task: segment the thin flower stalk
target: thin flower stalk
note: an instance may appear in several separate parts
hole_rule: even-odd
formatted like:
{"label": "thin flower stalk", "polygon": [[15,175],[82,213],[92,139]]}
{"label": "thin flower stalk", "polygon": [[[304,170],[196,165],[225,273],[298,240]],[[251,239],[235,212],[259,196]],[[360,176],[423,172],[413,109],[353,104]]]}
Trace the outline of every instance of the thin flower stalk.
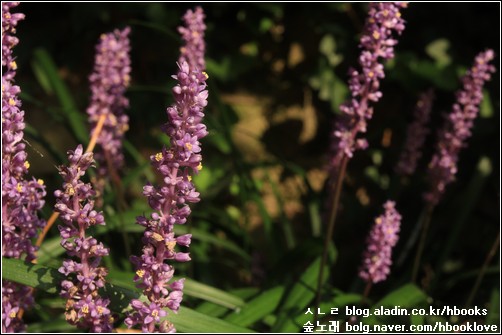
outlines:
{"label": "thin flower stalk", "polygon": [[350,69],[350,75],[349,86],[351,94],[351,99],[340,106],[343,115],[336,121],[332,134],[330,168],[335,171],[339,169],[344,157],[351,158],[357,149],[364,149],[368,146],[366,139],[357,137],[361,133],[365,133],[367,129],[367,123],[372,118],[373,112],[372,104],[378,102],[382,96],[380,89],[380,80],[385,77],[384,68],[381,60],[388,60],[394,57],[394,46],[399,42],[393,37],[394,33],[401,34],[405,28],[404,21],[401,17],[400,9],[408,7],[406,2],[394,2],[378,3],[369,3],[369,11],[363,34],[360,40],[361,53],[359,59],[360,70]]}
{"label": "thin flower stalk", "polygon": [[421,228],[421,235],[414,261],[412,273],[412,281],[416,281],[419,271],[422,256],[433,210],[443,197],[447,185],[455,180],[459,155],[462,149],[467,146],[467,141],[471,135],[474,122],[479,112],[479,106],[483,98],[483,87],[486,82],[491,79],[491,74],[496,71],[495,67],[489,63],[496,57],[494,51],[489,49],[478,54],[475,58],[474,64],[461,79],[462,87],[456,93],[456,100],[450,113],[446,115],[443,127],[438,131],[438,139],[435,152],[428,166],[427,180],[429,184],[429,190],[425,192],[423,196],[426,203],[425,218]]}
{"label": "thin flower stalk", "polygon": [[[20,42],[15,35],[17,23],[25,17],[23,13],[11,13],[11,9],[18,6],[19,2],[2,2],[2,256],[11,258],[24,259],[29,262],[34,259],[37,248],[33,245],[32,240],[45,225],[45,221],[38,217],[38,212],[43,206],[46,192],[43,180],[37,180],[27,177],[30,165],[25,149],[24,136],[24,114],[19,97],[21,90],[14,82],[17,66],[12,50]],[[26,286],[4,280],[2,280],[2,332],[26,332],[26,327],[21,317],[24,310],[29,309],[33,304],[32,290]]]}
{"label": "thin flower stalk", "polygon": [[[330,176],[328,180],[329,198],[326,233],[319,273],[316,296],[316,311],[320,304],[323,274],[328,255],[329,244],[332,240],[345,172],[349,160],[357,149],[364,149],[368,146],[366,139],[357,136],[361,133],[365,133],[367,129],[367,123],[372,118],[373,110],[371,104],[379,101],[382,96],[380,89],[380,80],[385,77],[384,67],[380,60],[387,60],[394,57],[394,46],[399,42],[393,37],[394,33],[401,34],[405,27],[400,10],[407,7],[407,2],[388,2],[384,3],[370,3],[368,15],[360,42],[361,53],[359,59],[360,70],[350,69],[349,86],[352,98],[340,106],[342,114],[335,122],[334,129],[331,134],[330,155],[328,165]],[[316,313],[314,322],[318,316]]]}

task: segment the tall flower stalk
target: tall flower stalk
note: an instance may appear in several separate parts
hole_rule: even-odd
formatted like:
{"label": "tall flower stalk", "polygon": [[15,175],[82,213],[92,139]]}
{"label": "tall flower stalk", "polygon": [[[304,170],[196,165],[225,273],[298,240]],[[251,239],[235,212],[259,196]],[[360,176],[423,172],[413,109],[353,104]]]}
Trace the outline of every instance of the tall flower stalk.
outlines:
{"label": "tall flower stalk", "polygon": [[173,88],[175,103],[167,109],[168,122],[161,128],[170,138],[170,148],[164,147],[161,151],[150,157],[151,164],[162,177],[163,184],[159,186],[145,185],[142,192],[148,199],[149,205],[154,211],[149,217],[141,216],[137,218],[137,223],[146,228],[142,240],[144,244],[141,256],[132,256],[131,260],[137,270],[134,280],[147,298],[147,303],[134,298],[131,303],[132,311],[125,320],[126,325],[130,328],[138,324],[143,332],[176,332],[173,324],[161,318],[167,315],[166,308],[175,313],[179,310],[183,295],[184,279],[172,281],[175,269],[165,261],[190,262],[190,257],[187,251],[191,241],[191,234],[176,236],[174,230],[175,224],[185,224],[191,212],[188,203],[197,203],[200,199],[191,178],[202,169],[201,144],[199,140],[208,134],[206,127],[202,122],[204,115],[203,110],[207,103],[208,92],[206,88],[207,73],[201,71],[205,68],[203,32],[205,28],[203,11],[199,6],[194,13],[190,9],[184,16],[186,27],[178,28],[186,44],[183,48],[178,65],[178,73],[172,77],[179,83]]}
{"label": "tall flower stalk", "polygon": [[137,223],[146,228],[142,239],[144,246],[142,255],[130,257],[136,269],[135,281],[148,299],[147,303],[134,299],[131,304],[134,311],[125,319],[128,327],[139,324],[143,332],[175,332],[174,326],[165,320],[157,326],[161,317],[166,315],[165,307],[174,312],[178,311],[183,294],[184,278],[171,282],[174,272],[174,267],[164,261],[186,262],[190,260],[189,254],[183,251],[190,245],[191,234],[175,236],[174,224],[185,224],[191,211],[188,203],[195,203],[199,201],[199,194],[191,180],[193,174],[197,174],[202,168],[201,144],[198,140],[207,135],[206,126],[201,123],[203,116],[203,109],[207,104],[206,75],[189,67],[187,62],[179,64],[179,72],[173,77],[179,82],[173,89],[175,104],[167,109],[168,123],[162,128],[170,138],[170,148],[165,147],[158,153],[150,157],[151,165],[163,176],[163,184],[158,187],[146,185],[142,192],[148,199],[149,204],[154,211],[149,217],[141,216],[137,218]]}
{"label": "tall flower stalk", "polygon": [[402,176],[411,176],[415,171],[418,161],[422,155],[421,149],[429,132],[427,125],[429,121],[434,97],[434,91],[431,89],[421,94],[417,102],[414,112],[414,121],[407,127],[406,134],[406,139],[396,169],[397,173]]}
{"label": "tall flower stalk", "polygon": [[373,112],[372,103],[376,103],[382,96],[380,89],[380,82],[385,76],[382,60],[387,60],[394,57],[394,47],[398,41],[393,37],[394,33],[401,34],[405,27],[400,10],[407,7],[407,2],[389,2],[385,3],[370,3],[368,15],[360,42],[361,53],[359,59],[360,70],[350,69],[350,75],[349,86],[352,98],[340,106],[342,114],[335,123],[331,137],[329,167],[330,173],[328,184],[330,194],[327,229],[319,273],[316,300],[316,308],[320,303],[322,278],[328,254],[328,246],[332,238],[345,171],[348,161],[357,149],[364,149],[368,146],[366,139],[357,136],[361,133],[365,133],[367,129],[367,123],[372,118]]}
{"label": "tall flower stalk", "polygon": [[[21,102],[19,98],[20,87],[14,84],[17,66],[11,50],[20,42],[15,35],[17,23],[25,17],[23,13],[10,13],[11,9],[17,6],[19,2],[2,2],[2,256],[32,261],[35,257],[36,247],[32,244],[32,240],[45,225],[45,221],[39,218],[37,213],[44,205],[45,188],[42,180],[28,179],[26,175],[28,174],[30,165],[28,161],[24,141],[24,112],[21,108]],[[22,332],[26,330],[25,326],[21,318],[21,311],[28,309],[33,305],[32,290],[28,287],[15,283],[2,280],[2,332]]]}
{"label": "tall flower stalk", "polygon": [[392,248],[396,245],[399,238],[398,234],[400,230],[401,216],[395,207],[395,202],[391,201],[387,201],[383,206],[385,210],[384,214],[376,218],[375,222],[367,238],[367,248],[364,253],[363,258],[363,262],[360,269],[359,276],[367,282],[365,296],[367,296],[372,284],[377,283],[386,279],[390,272],[390,268],[392,264]]}
{"label": "tall flower stalk", "polygon": [[98,164],[98,179],[95,184],[96,190],[100,194],[103,189],[105,180],[109,175],[119,181],[117,173],[123,167],[124,161],[122,150],[122,144],[125,132],[129,129],[129,118],[124,111],[129,105],[129,101],[124,95],[130,83],[131,62],[130,57],[130,44],[128,36],[131,28],[127,27],[122,30],[116,30],[110,33],[101,35],[100,40],[96,47],[96,53],[93,73],[89,77],[90,85],[92,93],[91,102],[87,110],[91,127],[91,133],[95,132],[97,128],[102,127],[96,140],[98,146],[95,153],[95,159]]}
{"label": "tall flower stalk", "polygon": [[467,141],[471,135],[473,125],[479,111],[479,106],[483,98],[483,86],[491,77],[496,70],[490,63],[495,57],[494,51],[489,49],[476,55],[473,65],[461,79],[462,87],[456,93],[456,100],[450,113],[446,115],[443,127],[438,131],[438,139],[435,152],[429,164],[427,178],[430,188],[424,195],[426,206],[421,235],[415,258],[411,280],[415,281],[417,276],[433,210],[442,198],[448,184],[454,181],[457,170],[457,164],[461,150],[467,146]]}
{"label": "tall flower stalk", "polygon": [[56,202],[55,209],[58,212],[64,225],[58,226],[62,240],[61,245],[73,259],[63,260],[63,265],[58,271],[69,278],[61,282],[61,296],[67,300],[65,316],[68,322],[81,328],[88,329],[92,332],[111,332],[113,324],[113,318],[110,311],[107,307],[110,301],[99,296],[98,290],[104,286],[107,269],[99,266],[101,258],[109,254],[109,250],[91,236],[86,235],[88,229],[95,225],[106,225],[102,213],[94,210],[94,198],[96,194],[90,183],[84,183],[81,179],[85,174],[87,169],[94,163],[92,152],[84,153],[82,146],[78,145],[76,149],[68,152],[69,166],[60,166],[60,173],[64,181],[62,190],[55,191]]}

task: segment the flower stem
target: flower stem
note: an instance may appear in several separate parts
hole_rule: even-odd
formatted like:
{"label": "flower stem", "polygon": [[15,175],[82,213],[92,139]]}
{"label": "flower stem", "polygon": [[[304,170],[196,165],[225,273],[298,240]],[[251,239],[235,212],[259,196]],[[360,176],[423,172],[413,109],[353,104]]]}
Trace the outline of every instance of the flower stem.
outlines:
{"label": "flower stem", "polygon": [[425,243],[430,224],[433,210],[434,206],[429,204],[426,209],[426,213],[423,219],[422,225],[421,235],[419,243],[415,257],[412,273],[412,282],[416,282],[420,266],[421,259],[425,245]]}
{"label": "flower stem", "polygon": [[371,290],[373,283],[371,280],[369,280],[366,285],[364,291],[362,299],[362,302],[365,302],[367,299]]}
{"label": "flower stem", "polygon": [[93,134],[87,147],[85,151],[87,154],[87,152],[91,152],[93,151],[100,133],[103,127],[104,123],[106,119],[106,114],[101,114],[99,118],[96,126],[94,130]]}
{"label": "flower stem", "polygon": [[315,308],[314,323],[316,322],[318,317],[317,312],[319,308],[321,299],[322,285],[322,280],[324,273],[324,269],[327,261],[329,246],[330,242],[331,242],[337,215],[340,200],[341,190],[343,185],[343,181],[345,176],[346,167],[348,162],[348,158],[345,154],[341,161],[340,167],[338,171],[338,174],[331,193],[332,199],[333,199],[329,218],[327,231],[325,241],[323,247],[322,259],[321,260],[317,285],[316,299],[315,304]]}
{"label": "flower stem", "polygon": [[[106,115],[102,114],[99,119],[95,128],[93,134],[87,147],[85,151],[86,153],[94,150],[96,143],[103,126],[106,119]],[[47,233],[53,225],[56,220],[59,216],[59,213],[54,211],[48,221],[46,225],[36,241],[36,247],[40,247],[44,240]],[[36,258],[31,262],[36,264]]]}
{"label": "flower stem", "polygon": [[466,307],[470,306],[477,292],[488,267],[496,253],[497,249],[499,248],[500,238],[500,232],[499,232],[492,246],[485,259],[485,261],[479,273],[475,283],[465,304],[465,308]]}

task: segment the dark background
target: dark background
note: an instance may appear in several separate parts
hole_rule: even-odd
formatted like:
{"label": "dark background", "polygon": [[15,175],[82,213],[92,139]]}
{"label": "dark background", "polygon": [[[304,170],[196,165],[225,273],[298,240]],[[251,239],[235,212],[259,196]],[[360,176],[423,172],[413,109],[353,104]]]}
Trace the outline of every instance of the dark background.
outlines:
{"label": "dark background", "polygon": [[[279,205],[266,187],[255,191],[261,196],[274,224],[289,222],[297,239],[311,233],[306,204],[313,201],[322,213],[325,202],[325,164],[331,126],[339,105],[345,98],[348,68],[357,65],[358,41],[367,11],[367,3],[243,3],[237,4],[203,3],[207,25],[206,38],[210,96],[207,117],[210,136],[204,142],[204,159],[213,179],[232,174],[238,176],[223,183],[209,182],[209,195],[194,210],[206,213],[215,208],[232,205],[240,210],[235,222],[245,221],[244,230],[250,237],[235,235],[223,230],[260,259],[260,275],[247,268],[195,260],[192,271],[198,280],[224,287],[236,287],[266,282],[281,255],[271,255],[275,250],[267,244],[263,226],[263,212],[250,205],[250,196],[243,195],[243,174],[261,180],[264,170],[277,182]],[[449,186],[443,200],[435,210],[425,252],[421,284],[442,304],[461,306],[500,228],[500,69],[500,3],[471,3],[412,3],[402,12],[407,26],[396,47],[396,59],[387,64],[386,77],[382,82],[383,99],[377,104],[368,132],[369,149],[356,154],[349,167],[335,239],[339,252],[332,283],[345,290],[361,290],[362,283],[355,279],[367,232],[385,200],[393,196],[403,217],[402,238],[395,251],[396,258],[400,255],[423,207],[421,195],[427,187],[423,178],[434,147],[436,130],[443,124],[441,114],[450,110],[460,77],[472,63],[476,54],[490,47],[495,50],[497,71],[486,86],[488,100],[476,122],[468,147],[461,153],[457,181]],[[197,3],[22,3],[16,10],[26,14],[26,19],[18,24],[19,45],[15,49],[19,69],[17,80],[25,95],[24,106],[28,123],[61,153],[76,146],[77,142],[61,115],[47,110],[58,105],[57,97],[46,93],[33,73],[34,49],[43,48],[51,55],[82,113],[89,102],[88,76],[92,70],[95,45],[101,33],[129,25],[132,29],[132,85],[128,92],[131,123],[127,138],[146,157],[159,149],[159,126],[166,121],[164,110],[172,102],[171,91],[181,41],[176,29],[184,12]],[[431,129],[417,173],[411,178],[400,182],[393,172],[418,93],[431,87],[436,90]],[[47,180],[49,194],[58,187],[57,157],[30,152],[32,173]],[[408,256],[403,264],[395,266],[390,279],[373,289],[378,296],[407,281],[413,257]],[[474,303],[482,306],[499,284],[498,262],[494,261]],[[283,166],[293,164],[310,177],[310,183],[317,186],[309,193],[293,182],[296,174]],[[308,106],[315,126],[306,140],[299,139],[309,121],[294,109]],[[234,141],[231,151],[221,150],[216,138],[226,131],[232,132]],[[331,36],[337,46],[330,52],[321,52],[319,46],[325,36]],[[477,168],[481,156],[491,167],[491,173],[481,177]],[[295,55],[293,45],[300,46],[303,56],[297,65],[287,61]],[[128,200],[141,199],[140,189],[128,189]],[[253,134],[248,140],[235,138],[235,129]],[[385,130],[393,135],[390,144],[381,144]],[[339,61],[330,66],[327,55],[338,55]],[[296,196],[287,188],[300,189]],[[329,92],[320,97],[320,87]],[[226,274],[222,280],[215,268]],[[221,110],[218,99],[228,108]],[[236,185],[240,188],[237,193],[231,190]],[[33,146],[43,152],[43,145]],[[47,205],[53,203],[49,195]],[[133,164],[128,154],[125,159]]]}

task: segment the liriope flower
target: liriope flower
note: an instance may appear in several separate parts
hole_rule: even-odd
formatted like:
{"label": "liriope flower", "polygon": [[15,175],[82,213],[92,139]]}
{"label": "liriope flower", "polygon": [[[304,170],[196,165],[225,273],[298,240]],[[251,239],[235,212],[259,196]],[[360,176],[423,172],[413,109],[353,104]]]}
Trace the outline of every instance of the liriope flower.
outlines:
{"label": "liriope flower", "polygon": [[58,271],[69,278],[61,282],[61,296],[67,300],[65,316],[68,322],[81,328],[88,329],[92,332],[111,332],[114,320],[108,307],[109,299],[101,298],[98,292],[100,288],[104,287],[107,270],[99,265],[102,257],[109,255],[109,250],[94,238],[88,235],[87,229],[95,225],[106,225],[102,213],[94,210],[94,198],[96,194],[91,185],[80,180],[85,175],[86,171],[94,162],[92,152],[84,153],[82,145],[78,145],[76,149],[68,152],[69,166],[60,166],[60,173],[64,181],[62,190],[55,191],[56,202],[55,210],[60,213],[60,217],[64,225],[58,226],[62,240],[61,245],[67,251],[67,255],[74,259],[65,259]]}
{"label": "liriope flower", "polygon": [[101,193],[105,179],[109,176],[115,174],[123,167],[124,159],[122,151],[122,144],[125,132],[129,129],[129,119],[124,110],[129,106],[129,101],[124,95],[130,83],[130,42],[128,36],[131,28],[127,27],[122,30],[116,30],[110,33],[101,35],[100,40],[96,47],[96,53],[93,73],[89,77],[91,92],[92,90],[91,102],[87,110],[91,127],[91,135],[96,131],[100,117],[104,116],[105,118],[102,128],[96,141],[98,145],[95,151],[95,159],[98,164],[98,179],[95,184],[97,193]]}
{"label": "liriope flower", "polygon": [[204,71],[206,66],[205,63],[205,47],[204,34],[206,27],[204,20],[205,16],[201,7],[196,7],[195,11],[189,10],[186,12],[183,18],[185,25],[178,27],[178,30],[181,35],[185,45],[180,48],[180,54],[179,63],[187,62],[191,70],[195,70]]}
{"label": "liriope flower", "polygon": [[183,251],[189,246],[191,239],[190,234],[175,237],[174,224],[184,224],[191,211],[188,204],[198,202],[200,197],[192,181],[191,175],[196,174],[202,169],[201,145],[199,140],[207,135],[206,125],[202,124],[203,110],[207,103],[208,93],[205,82],[207,77],[204,73],[190,68],[187,62],[179,64],[179,70],[175,78],[178,82],[173,91],[176,103],[167,109],[168,123],[162,128],[170,138],[171,146],[150,157],[152,165],[163,176],[163,184],[158,187],[146,185],[142,192],[148,199],[149,204],[154,211],[149,217],[141,216],[137,218],[137,223],[145,227],[143,238],[143,253],[140,257],[134,256],[130,259],[135,266],[137,287],[142,289],[148,299],[148,303],[144,303],[139,300],[133,300],[131,304],[134,311],[125,319],[128,327],[139,324],[143,332],[175,332],[174,326],[166,320],[157,326],[162,316],[166,315],[165,307],[177,313],[182,299],[184,278],[170,283],[174,273],[174,267],[164,262],[168,260],[185,262],[190,260],[189,254]]}
{"label": "liriope flower", "polygon": [[395,208],[395,202],[391,201],[387,201],[384,205],[385,213],[377,218],[367,238],[367,248],[363,256],[363,263],[360,269],[359,276],[367,282],[376,283],[385,280],[390,272],[390,267],[392,264],[392,249],[397,243],[399,237],[398,234],[400,230],[401,216]]}
{"label": "liriope flower", "polygon": [[[26,179],[30,165],[25,151],[24,134],[24,112],[21,108],[21,102],[18,96],[21,90],[14,82],[17,66],[11,50],[20,42],[15,35],[17,23],[25,17],[23,13],[10,13],[11,9],[17,6],[19,2],[2,2],[2,256],[13,258],[23,258],[27,261],[32,261],[35,257],[36,247],[32,244],[32,240],[45,225],[45,221],[39,218],[37,213],[44,205],[45,188],[42,180]],[[26,310],[33,305],[32,290],[28,287],[2,279],[2,332],[22,332],[26,329],[23,321],[19,316],[20,310]]]}
{"label": "liriope flower", "polygon": [[161,128],[170,138],[170,146],[150,157],[151,163],[163,178],[163,184],[158,187],[146,185],[142,192],[148,199],[149,205],[154,211],[149,217],[141,216],[137,218],[137,223],[146,228],[142,240],[144,244],[142,256],[132,256],[131,259],[136,269],[134,280],[143,291],[149,302],[145,302],[135,299],[131,302],[132,311],[124,321],[129,328],[139,324],[143,332],[176,332],[173,324],[161,318],[167,315],[166,307],[175,313],[179,310],[183,295],[184,278],[171,282],[174,272],[174,267],[164,262],[170,260],[185,262],[191,259],[186,251],[191,241],[191,234],[175,236],[174,224],[185,224],[191,211],[188,203],[197,203],[200,199],[192,181],[192,175],[197,174],[202,168],[201,144],[199,140],[207,135],[206,127],[202,122],[204,115],[203,110],[207,103],[208,92],[206,88],[207,73],[201,71],[205,68],[204,57],[204,16],[201,8],[197,8],[195,12],[189,10],[184,17],[186,27],[180,27],[179,30],[186,44],[181,50],[178,73],[172,77],[179,82],[173,89],[175,104],[167,109],[168,122]]}
{"label": "liriope flower", "polygon": [[433,89],[421,94],[419,99],[417,102],[414,113],[414,120],[407,128],[406,135],[406,139],[395,171],[401,176],[412,175],[415,171],[417,163],[422,155],[421,149],[430,130],[426,127],[429,121],[434,97]]}
{"label": "liriope flower", "polygon": [[430,190],[424,194],[425,200],[432,206],[436,205],[440,200],[448,184],[454,181],[457,170],[457,163],[461,149],[467,145],[466,142],[471,135],[471,130],[474,121],[478,114],[480,104],[483,98],[483,94],[482,90],[485,82],[491,79],[491,73],[495,72],[495,67],[490,63],[495,56],[493,50],[487,50],[477,55],[473,66],[462,78],[463,87],[456,92],[456,102],[453,106],[451,113],[445,116],[445,122],[443,128],[439,131],[436,150],[428,167],[428,179],[430,186]]}
{"label": "liriope flower", "polygon": [[398,41],[392,37],[394,32],[401,34],[405,28],[400,9],[408,7],[406,2],[391,2],[381,3],[374,2],[369,4],[369,13],[365,25],[363,34],[360,40],[360,46],[362,50],[359,60],[360,70],[350,69],[349,86],[352,98],[341,106],[342,115],[335,123],[334,130],[331,135],[332,139],[330,148],[331,152],[329,166],[333,172],[338,170],[344,157],[351,158],[355,150],[367,148],[367,141],[363,138],[358,138],[358,133],[366,133],[367,123],[372,117],[373,111],[371,104],[376,102],[383,96],[379,90],[380,80],[384,78],[384,69],[381,59],[387,60],[394,57],[394,47]]}

